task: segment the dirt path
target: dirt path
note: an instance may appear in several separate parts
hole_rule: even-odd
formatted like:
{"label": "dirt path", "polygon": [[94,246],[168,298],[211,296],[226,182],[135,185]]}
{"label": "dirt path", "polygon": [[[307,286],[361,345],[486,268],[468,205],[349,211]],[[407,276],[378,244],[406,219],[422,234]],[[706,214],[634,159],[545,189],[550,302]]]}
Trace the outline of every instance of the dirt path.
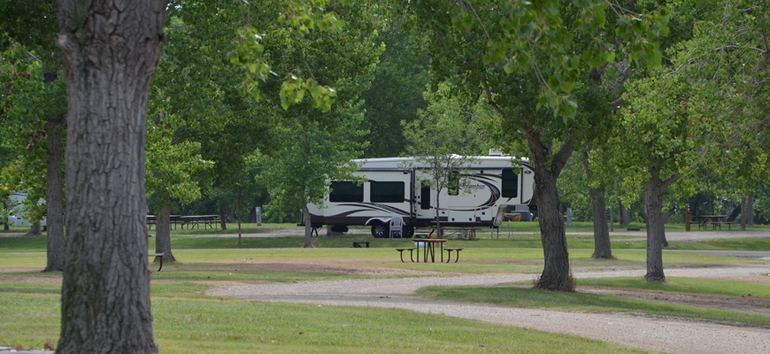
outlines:
{"label": "dirt path", "polygon": [[[459,303],[420,298],[411,295],[419,288],[432,285],[451,286],[492,286],[509,282],[532,280],[534,275],[509,274],[505,275],[467,275],[451,277],[432,277],[389,279],[366,279],[362,280],[259,284],[255,285],[218,287],[207,293],[213,296],[231,296],[252,300],[351,306],[394,308],[484,321],[554,332],[567,333],[614,342],[647,349],[675,353],[770,353],[770,329],[744,327],[716,324],[703,321],[685,320],[630,314],[567,313],[535,309],[509,308],[483,304]],[[705,278],[766,276],[770,271],[770,266],[746,266],[738,267],[683,269],[666,270],[667,275],[673,277],[701,277]],[[574,274],[577,278],[595,277],[644,276],[644,270],[626,270],[622,271],[583,273]]]}

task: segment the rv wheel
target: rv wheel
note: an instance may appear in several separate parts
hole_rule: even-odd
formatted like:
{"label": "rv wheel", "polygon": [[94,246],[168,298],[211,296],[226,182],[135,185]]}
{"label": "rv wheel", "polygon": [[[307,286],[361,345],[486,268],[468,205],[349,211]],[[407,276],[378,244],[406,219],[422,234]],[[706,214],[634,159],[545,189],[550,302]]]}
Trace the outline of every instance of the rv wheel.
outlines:
{"label": "rv wheel", "polygon": [[384,238],[388,237],[389,228],[388,224],[380,222],[377,222],[372,225],[371,234],[376,238]]}
{"label": "rv wheel", "polygon": [[410,225],[404,225],[404,238],[412,238],[414,234],[414,227]]}

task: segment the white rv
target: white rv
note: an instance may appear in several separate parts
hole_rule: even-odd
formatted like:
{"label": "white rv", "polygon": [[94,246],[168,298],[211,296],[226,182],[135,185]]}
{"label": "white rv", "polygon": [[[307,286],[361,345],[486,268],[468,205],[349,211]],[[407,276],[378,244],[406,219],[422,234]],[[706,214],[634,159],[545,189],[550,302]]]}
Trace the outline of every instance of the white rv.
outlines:
{"label": "white rv", "polygon": [[[16,192],[9,196],[9,198],[11,201],[11,210],[8,222],[16,226],[29,226],[31,225],[29,221],[24,219],[27,213],[26,210],[22,204],[23,201],[27,199],[27,194],[22,192]],[[46,217],[44,217],[40,225],[44,227],[47,226],[47,221]]]}
{"label": "white rv", "polygon": [[[329,225],[333,231],[344,232],[351,225],[371,225],[372,235],[376,237],[389,237],[389,221],[395,216],[402,216],[405,225],[403,236],[412,237],[415,227],[427,227],[435,224],[437,193],[424,180],[429,179],[429,167],[421,164],[411,157],[398,158],[379,158],[353,161],[362,167],[353,175],[365,177],[365,183],[359,184],[349,181],[331,181],[331,191],[321,208],[308,203],[312,228]],[[515,160],[508,156],[480,156],[464,170],[461,178],[470,179],[460,187],[441,190],[439,215],[442,225],[462,227],[476,226],[481,227],[496,227],[501,224],[505,207],[527,205],[532,201],[534,190],[534,171],[525,161]]]}

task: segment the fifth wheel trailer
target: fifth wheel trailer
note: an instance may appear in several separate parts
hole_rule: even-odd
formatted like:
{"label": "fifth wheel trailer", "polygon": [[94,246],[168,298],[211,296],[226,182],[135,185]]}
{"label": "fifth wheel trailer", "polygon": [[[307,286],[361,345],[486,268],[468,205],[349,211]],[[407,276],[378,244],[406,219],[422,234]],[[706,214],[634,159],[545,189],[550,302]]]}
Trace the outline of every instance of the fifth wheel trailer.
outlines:
{"label": "fifth wheel trailer", "polygon": [[361,167],[353,176],[364,177],[364,184],[350,181],[330,181],[330,191],[321,208],[313,204],[307,204],[312,228],[329,225],[333,231],[346,231],[351,225],[370,225],[374,237],[389,237],[389,221],[395,216],[401,216],[405,223],[403,236],[408,238],[413,235],[415,227],[425,227],[435,225],[436,206],[440,205],[439,214],[441,224],[450,227],[497,227],[501,224],[506,206],[526,206],[532,201],[534,190],[534,171],[526,160],[517,160],[507,156],[482,156],[473,158],[473,162],[460,171],[460,178],[467,179],[464,183],[458,183],[459,188],[444,188],[439,195],[425,181],[430,179],[430,167],[411,157],[352,160]]}

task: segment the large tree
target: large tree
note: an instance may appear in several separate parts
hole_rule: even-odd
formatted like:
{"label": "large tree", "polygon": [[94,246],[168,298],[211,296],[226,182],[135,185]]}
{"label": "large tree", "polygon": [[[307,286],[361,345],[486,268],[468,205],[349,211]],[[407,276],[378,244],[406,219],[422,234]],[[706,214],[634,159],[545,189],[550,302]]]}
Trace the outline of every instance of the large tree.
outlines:
{"label": "large tree", "polygon": [[147,260],[148,249],[144,179],[144,138],[148,93],[160,54],[160,44],[166,40],[163,30],[167,0],[125,1],[86,1],[62,0],[56,4],[60,31],[56,42],[60,49],[67,83],[68,100],[66,162],[66,183],[68,190],[66,205],[66,263],[63,277],[61,330],[57,353],[156,353],[150,304],[150,273]]}
{"label": "large tree", "polygon": [[[661,246],[665,243],[661,213],[667,188],[675,183],[680,194],[692,194],[697,184],[706,185],[708,189],[717,190],[725,181],[733,180],[731,189],[745,195],[756,186],[754,179],[767,173],[767,164],[762,162],[763,156],[762,141],[766,140],[767,132],[757,98],[761,93],[767,73],[767,38],[764,34],[767,24],[767,6],[758,5],[754,2],[724,2],[699,1],[696,6],[700,11],[694,14],[687,11],[692,7],[687,3],[680,3],[681,11],[689,18],[691,34],[667,52],[671,64],[650,73],[649,77],[635,82],[626,98],[629,109],[624,112],[621,134],[618,138],[618,164],[627,166],[625,183],[643,187],[648,239],[647,269],[646,280],[656,282],[665,281],[662,259]],[[710,176],[695,183],[696,177]]]}
{"label": "large tree", "polygon": [[[534,2],[481,1],[446,2],[442,1],[399,1],[400,8],[415,19],[413,26],[421,33],[427,33],[430,40],[432,74],[442,78],[453,79],[461,90],[476,98],[481,91],[499,117],[500,136],[506,149],[519,156],[526,151],[535,169],[535,197],[537,201],[545,265],[536,287],[554,290],[572,290],[564,222],[556,182],[574,148],[590,138],[590,125],[585,122],[600,115],[595,111],[604,109],[596,99],[602,90],[589,84],[591,68],[599,68],[615,59],[615,44],[609,41],[616,33],[631,61],[659,63],[660,59],[656,38],[665,31],[668,15],[666,9],[655,9],[644,14],[632,14],[617,4],[601,1],[560,2],[554,0]],[[616,29],[611,37],[603,34],[609,23]]]}

